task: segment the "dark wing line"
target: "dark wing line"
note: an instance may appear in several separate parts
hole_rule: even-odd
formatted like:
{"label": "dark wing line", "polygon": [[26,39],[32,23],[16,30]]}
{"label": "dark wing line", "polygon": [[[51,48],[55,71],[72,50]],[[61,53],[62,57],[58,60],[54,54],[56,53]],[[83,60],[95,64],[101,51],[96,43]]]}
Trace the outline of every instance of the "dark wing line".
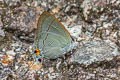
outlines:
{"label": "dark wing line", "polygon": [[[41,37],[40,34],[42,31],[42,22],[43,24],[42,20],[43,21],[47,18],[42,18],[46,16],[43,16],[46,14],[41,14],[38,20],[37,27],[37,29],[35,37],[35,43],[37,46],[36,45],[37,49],[39,46],[36,44],[38,44],[40,39]],[[39,39],[38,37],[39,37],[40,37]]]}
{"label": "dark wing line", "polygon": [[[58,27],[54,27],[54,25],[51,25],[54,29],[60,33],[61,33],[57,28]],[[63,34],[62,36],[64,36]],[[54,21],[55,21],[55,20],[54,19]],[[65,32],[64,31],[64,33],[65,33]],[[60,35],[61,35],[62,34],[60,34]]]}
{"label": "dark wing line", "polygon": [[66,38],[65,40],[64,37],[58,34],[54,34],[53,32],[44,32],[46,31],[42,32],[42,33],[53,34],[58,36],[63,37],[63,38],[66,42]]}
{"label": "dark wing line", "polygon": [[45,12],[44,10],[43,15],[46,14],[53,17],[55,21],[61,25],[61,26],[65,31],[67,35],[71,35],[70,34],[68,31],[60,21],[53,15],[46,11]]}
{"label": "dark wing line", "polygon": [[[46,38],[47,40],[48,34],[48,33],[47,34],[44,40],[43,41],[43,48],[42,49],[44,49],[45,43]],[[46,32],[50,31],[48,30],[50,29],[50,25],[53,23],[55,19],[53,19],[53,20],[48,26],[48,28]],[[45,50],[43,50],[43,51],[44,51]]]}

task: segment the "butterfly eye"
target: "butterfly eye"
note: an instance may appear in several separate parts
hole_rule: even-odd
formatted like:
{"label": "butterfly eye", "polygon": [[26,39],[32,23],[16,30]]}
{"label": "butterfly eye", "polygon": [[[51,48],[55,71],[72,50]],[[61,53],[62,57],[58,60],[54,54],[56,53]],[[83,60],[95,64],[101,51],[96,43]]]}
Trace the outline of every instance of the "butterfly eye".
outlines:
{"label": "butterfly eye", "polygon": [[39,49],[36,48],[34,52],[36,55],[39,55],[40,53]]}

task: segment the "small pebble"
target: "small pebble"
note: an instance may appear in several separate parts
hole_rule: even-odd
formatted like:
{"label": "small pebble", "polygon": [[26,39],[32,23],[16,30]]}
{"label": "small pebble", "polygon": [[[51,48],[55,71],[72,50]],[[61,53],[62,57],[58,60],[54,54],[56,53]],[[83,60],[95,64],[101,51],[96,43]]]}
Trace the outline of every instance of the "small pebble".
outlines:
{"label": "small pebble", "polygon": [[50,73],[54,72],[54,68],[52,67],[50,67],[49,70]]}
{"label": "small pebble", "polygon": [[6,54],[11,56],[15,56],[17,54],[12,50],[8,51],[7,50]]}

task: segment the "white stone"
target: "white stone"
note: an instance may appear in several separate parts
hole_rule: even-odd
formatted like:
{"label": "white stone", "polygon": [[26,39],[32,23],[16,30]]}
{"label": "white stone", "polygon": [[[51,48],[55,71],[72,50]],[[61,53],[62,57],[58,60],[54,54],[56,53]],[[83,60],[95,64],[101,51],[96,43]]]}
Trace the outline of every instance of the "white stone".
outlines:
{"label": "white stone", "polygon": [[76,38],[80,38],[79,37],[82,31],[82,26],[81,25],[77,25],[71,28],[69,28],[69,29],[71,36],[72,36]]}
{"label": "white stone", "polygon": [[17,54],[12,50],[8,51],[7,50],[6,54],[11,56],[15,56]]}
{"label": "white stone", "polygon": [[1,28],[0,26],[0,36],[4,37],[5,36],[4,32]]}

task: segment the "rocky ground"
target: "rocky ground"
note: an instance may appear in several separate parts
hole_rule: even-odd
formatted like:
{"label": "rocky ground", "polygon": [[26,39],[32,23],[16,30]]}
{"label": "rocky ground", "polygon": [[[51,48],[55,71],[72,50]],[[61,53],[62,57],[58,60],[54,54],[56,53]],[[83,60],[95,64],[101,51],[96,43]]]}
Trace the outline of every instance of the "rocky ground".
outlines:
{"label": "rocky ground", "polygon": [[[120,51],[119,53],[120,47],[120,0],[0,0],[0,80],[120,80]],[[72,50],[72,54],[70,55],[66,55],[66,59],[60,58],[53,60],[44,60],[44,62],[37,62],[32,58],[33,52],[33,48],[32,46],[34,42],[34,38],[37,27],[37,22],[40,15],[43,11],[47,11],[55,15],[66,28],[70,33],[73,38],[78,42],[79,42],[79,46],[76,49]]]}

